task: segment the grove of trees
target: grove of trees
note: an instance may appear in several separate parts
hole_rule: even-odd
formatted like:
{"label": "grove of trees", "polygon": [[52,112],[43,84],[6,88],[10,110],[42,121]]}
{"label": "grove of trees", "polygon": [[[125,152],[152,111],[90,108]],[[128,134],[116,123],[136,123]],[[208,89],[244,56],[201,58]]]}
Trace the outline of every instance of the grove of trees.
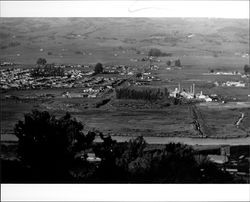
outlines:
{"label": "grove of trees", "polygon": [[155,48],[151,48],[148,53],[148,56],[159,57],[172,56],[172,54],[170,53],[165,53],[160,50],[161,49]]}
{"label": "grove of trees", "polygon": [[139,87],[125,87],[121,88],[116,88],[115,93],[116,91],[116,98],[119,99],[135,99],[146,100],[151,101],[163,98],[164,96],[168,96],[168,90],[165,88],[164,90],[159,88],[155,88]]}

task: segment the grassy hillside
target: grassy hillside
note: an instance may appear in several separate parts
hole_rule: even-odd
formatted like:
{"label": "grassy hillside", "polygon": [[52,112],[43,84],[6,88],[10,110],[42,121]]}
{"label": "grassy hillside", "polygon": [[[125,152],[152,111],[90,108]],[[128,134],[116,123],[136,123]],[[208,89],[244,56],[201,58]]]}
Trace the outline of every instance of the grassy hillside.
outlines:
{"label": "grassy hillside", "polygon": [[143,57],[151,47],[157,47],[166,52],[173,53],[173,56],[181,58],[186,57],[187,62],[189,58],[195,56],[217,58],[224,57],[238,60],[243,64],[247,62],[248,58],[242,58],[242,54],[249,53],[249,20],[223,19],[212,19],[152,18],[50,18],[2,18],[0,22],[0,60],[28,64],[34,64],[38,57],[46,57],[48,62],[67,63],[95,63],[98,61],[105,63],[115,62],[116,63],[132,63],[130,59]]}

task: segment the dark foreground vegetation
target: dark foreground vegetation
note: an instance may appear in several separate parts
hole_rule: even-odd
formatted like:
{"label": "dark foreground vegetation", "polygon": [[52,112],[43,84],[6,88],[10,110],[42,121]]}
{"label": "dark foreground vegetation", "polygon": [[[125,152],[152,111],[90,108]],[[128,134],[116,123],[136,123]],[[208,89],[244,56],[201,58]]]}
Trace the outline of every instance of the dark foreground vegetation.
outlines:
{"label": "dark foreground vegetation", "polygon": [[[17,160],[1,159],[1,182],[6,183],[93,183],[230,183],[234,182],[233,178],[227,172],[223,171],[205,158],[197,160],[197,156],[192,148],[186,145],[170,143],[161,148],[150,147],[141,136],[137,138],[124,143],[119,143],[115,141],[109,136],[105,136],[99,132],[93,132],[83,133],[83,124],[79,122],[68,113],[61,118],[57,118],[47,112],[34,111],[25,115],[23,121],[19,121],[14,127],[15,135],[19,138],[17,154]],[[93,141],[98,139],[102,141]]]}

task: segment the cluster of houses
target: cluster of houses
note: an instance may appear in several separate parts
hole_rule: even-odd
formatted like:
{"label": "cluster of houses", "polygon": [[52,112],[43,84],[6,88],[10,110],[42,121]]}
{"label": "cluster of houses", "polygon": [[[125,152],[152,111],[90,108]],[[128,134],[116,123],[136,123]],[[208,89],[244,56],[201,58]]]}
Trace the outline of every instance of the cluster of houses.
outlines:
{"label": "cluster of houses", "polygon": [[241,81],[228,81],[224,83],[222,83],[222,86],[231,87],[246,87],[246,83],[245,83]]}
{"label": "cluster of houses", "polygon": [[109,66],[105,66],[105,68],[104,73],[109,74],[115,74],[126,75],[130,75],[130,76],[134,75],[137,70],[135,67],[131,67],[126,65],[107,65]]}
{"label": "cluster of houses", "polygon": [[134,80],[134,84],[137,85],[148,85],[150,82],[155,81],[160,81],[160,79],[156,76],[151,74],[153,73],[150,72],[143,72],[145,73],[140,73],[142,74],[138,77],[136,78],[138,79]]}
{"label": "cluster of houses", "polygon": [[220,71],[216,72],[218,71],[211,71],[208,73],[203,73],[203,75],[242,75],[240,72],[236,71],[230,71],[226,72]]}
{"label": "cluster of houses", "polygon": [[18,68],[16,69],[1,69],[0,72],[0,77],[1,81],[0,86],[1,89],[20,88],[27,85],[32,85],[34,82],[30,74],[30,70],[28,69],[22,69]]}
{"label": "cluster of houses", "polygon": [[242,81],[230,81],[224,82],[220,84],[220,83],[216,81],[215,83],[214,81],[214,84],[217,88],[218,86],[227,87],[247,87],[247,84]]}
{"label": "cluster of houses", "polygon": [[[227,172],[233,176],[239,179],[243,179],[247,181],[248,184],[250,179],[249,176],[250,171],[249,164],[250,162],[249,151],[246,146],[242,146],[240,149],[241,146],[236,146],[222,145],[217,147],[209,149],[204,149],[200,148],[197,152],[199,153],[197,157],[200,158],[203,156],[207,157],[207,159],[213,163],[222,170]],[[248,150],[248,152],[243,152],[244,150]]]}
{"label": "cluster of houses", "polygon": [[104,93],[114,88],[115,85],[122,81],[121,79],[112,77],[108,78],[100,77],[93,77],[88,79],[88,82],[85,82],[85,85],[82,87],[84,87],[81,92],[64,92],[62,95],[62,97],[67,98],[94,98],[99,97]]}
{"label": "cluster of houses", "polygon": [[[84,83],[84,82],[78,80],[84,79],[86,75],[89,75],[89,71],[85,73],[79,70],[71,70],[65,71],[64,75],[62,76],[37,77],[33,77],[32,74],[32,69],[10,68],[12,69],[1,69],[0,72],[1,81],[0,88],[5,90],[10,89],[32,89],[53,88],[70,88],[85,84]],[[85,81],[88,82],[88,79]],[[90,72],[92,74],[94,72]]]}
{"label": "cluster of houses", "polygon": [[[241,76],[243,78],[247,78],[247,75],[241,73],[237,71],[233,71],[225,72],[221,71],[215,72],[216,71],[212,71],[208,73],[203,73],[203,75],[217,75],[234,76]],[[222,88],[223,87],[246,87],[246,83],[245,83],[242,81],[229,81],[221,83]],[[220,86],[220,85],[217,81],[213,83],[217,86]]]}
{"label": "cluster of houses", "polygon": [[11,62],[4,62],[6,61],[0,63],[0,65],[1,67],[12,66],[15,64]]}
{"label": "cluster of houses", "polygon": [[108,77],[108,78],[100,76],[88,77],[95,72],[89,71],[91,72],[84,72],[80,70],[75,69],[71,69],[65,72],[63,76],[59,76],[41,77],[35,78],[31,76],[32,69],[22,69],[18,68],[16,69],[4,69],[0,70],[1,79],[1,83],[0,88],[5,90],[10,89],[35,89],[58,88],[83,88],[83,91],[80,93],[71,93],[67,92],[62,95],[64,97],[85,97],[94,98],[108,90],[112,89],[115,85],[119,84],[122,80],[122,78],[112,77]]}

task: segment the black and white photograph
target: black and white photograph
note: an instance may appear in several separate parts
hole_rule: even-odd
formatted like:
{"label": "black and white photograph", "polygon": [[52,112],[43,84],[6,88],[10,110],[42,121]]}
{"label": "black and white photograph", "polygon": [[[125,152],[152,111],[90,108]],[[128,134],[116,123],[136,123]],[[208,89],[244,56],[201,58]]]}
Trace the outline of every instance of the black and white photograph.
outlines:
{"label": "black and white photograph", "polygon": [[[135,7],[127,8],[131,16],[105,16],[46,16],[10,16],[6,13],[0,20],[0,76],[1,108],[0,112],[1,130],[1,183],[10,184],[171,184],[250,184],[250,78],[249,51],[249,8],[241,10],[234,6],[235,15],[228,16],[227,2],[221,1],[225,6],[225,10],[214,10],[219,16],[203,16],[201,9],[195,17],[195,11],[187,11],[193,16],[180,14],[185,8],[179,2],[176,15],[168,16],[165,8]],[[136,16],[142,12],[166,13],[158,16]],[[250,6],[248,1],[233,1],[237,3]],[[6,7],[2,6],[3,14]]]}

